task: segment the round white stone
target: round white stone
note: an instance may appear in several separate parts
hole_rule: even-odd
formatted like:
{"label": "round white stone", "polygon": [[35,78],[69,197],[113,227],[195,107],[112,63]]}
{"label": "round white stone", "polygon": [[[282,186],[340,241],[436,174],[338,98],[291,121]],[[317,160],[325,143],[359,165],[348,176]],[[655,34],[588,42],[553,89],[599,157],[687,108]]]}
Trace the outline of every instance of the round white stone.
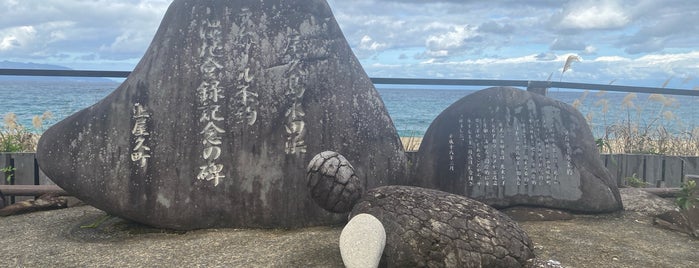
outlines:
{"label": "round white stone", "polygon": [[386,234],[382,223],[375,217],[369,214],[358,214],[350,220],[341,233],[339,245],[343,262],[347,268],[361,268],[378,267],[384,248],[386,240]]}

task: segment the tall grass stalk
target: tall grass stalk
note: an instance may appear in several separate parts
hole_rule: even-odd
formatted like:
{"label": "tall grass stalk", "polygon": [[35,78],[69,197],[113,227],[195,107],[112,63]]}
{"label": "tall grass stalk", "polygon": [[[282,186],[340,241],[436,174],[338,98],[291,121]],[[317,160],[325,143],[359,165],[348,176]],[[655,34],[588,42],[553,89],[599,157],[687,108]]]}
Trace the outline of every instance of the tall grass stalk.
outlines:
{"label": "tall grass stalk", "polygon": [[[628,93],[619,104],[610,103],[608,99],[600,99],[594,103],[603,116],[602,125],[604,133],[595,141],[599,144],[605,144],[599,148],[602,153],[626,153],[657,154],[691,156],[699,156],[699,127],[690,128],[679,118],[674,114],[673,110],[679,107],[677,99],[660,94],[651,94],[646,100],[639,104],[638,95],[634,93]],[[607,114],[609,105],[619,105],[625,114],[625,118],[617,122],[607,122]],[[573,102],[572,106],[580,110],[583,106],[583,102],[588,94],[587,90],[581,97]],[[658,111],[649,117],[643,117],[649,113],[644,111],[649,107],[658,107]],[[586,116],[589,125],[593,126],[594,113],[590,111]],[[669,130],[669,123],[679,126],[680,130]],[[596,93],[601,96],[605,93]]]}
{"label": "tall grass stalk", "polygon": [[16,114],[12,113],[9,113],[4,116],[3,125],[0,131],[0,152],[28,152],[35,151],[40,136],[37,132],[43,131],[43,125],[44,121],[52,118],[52,114],[49,111],[40,116],[38,115],[33,117],[32,122],[34,128],[33,132],[18,122]]}

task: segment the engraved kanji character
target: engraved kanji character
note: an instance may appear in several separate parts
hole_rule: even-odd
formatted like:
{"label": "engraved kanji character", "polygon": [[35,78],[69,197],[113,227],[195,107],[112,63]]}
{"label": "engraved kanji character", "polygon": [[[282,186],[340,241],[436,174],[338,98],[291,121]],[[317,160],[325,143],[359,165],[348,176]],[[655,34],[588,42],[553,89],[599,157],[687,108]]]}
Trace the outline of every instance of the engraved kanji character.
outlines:
{"label": "engraved kanji character", "polygon": [[236,93],[236,97],[237,97],[242,101],[243,105],[247,106],[249,102],[253,104],[257,102],[256,98],[258,97],[258,94],[254,92],[246,90],[251,86],[247,85],[240,85],[239,87],[238,85],[239,92]]}
{"label": "engraved kanji character", "polygon": [[146,118],[140,117],[142,118],[137,118],[131,133],[136,136],[146,136],[150,134],[147,130],[147,122]]}
{"label": "engraved kanji character", "polygon": [[141,167],[145,167],[147,164],[147,159],[151,157],[151,156],[143,151],[136,151],[131,154],[131,160],[135,162],[138,161],[140,161],[140,165]]}
{"label": "engraved kanji character", "polygon": [[224,98],[221,94],[222,91],[219,86],[220,82],[218,81],[210,81],[204,80],[197,89],[197,94],[199,98],[200,103],[206,103],[210,100],[215,103],[218,102],[219,98]]}
{"label": "engraved kanji character", "polygon": [[220,106],[221,105],[213,105],[201,108],[199,108],[203,110],[200,118],[199,119],[200,122],[217,121],[223,121],[224,119],[223,117],[219,117],[217,113],[219,112]]}
{"label": "engraved kanji character", "polygon": [[144,137],[137,137],[136,140],[136,144],[134,148],[133,147],[133,151],[150,151],[151,149],[143,144],[146,140]]}
{"label": "engraved kanji character", "polygon": [[203,144],[206,145],[220,145],[221,143],[221,137],[218,135],[226,132],[225,131],[217,126],[215,125],[213,121],[210,121],[200,133],[200,134],[204,134],[204,139]]}
{"label": "engraved kanji character", "polygon": [[254,76],[250,75],[249,71],[251,69],[246,67],[244,71],[239,74],[238,80],[241,80],[247,83],[249,83],[254,80]]}
{"label": "engraved kanji character", "polygon": [[221,178],[225,178],[225,176],[221,174],[222,171],[224,167],[222,164],[218,164],[211,162],[204,166],[200,166],[200,171],[196,179],[209,181],[213,180],[214,182],[214,186],[217,186],[219,183]]}
{"label": "engraved kanji character", "polygon": [[[289,84],[288,89],[289,87],[289,93],[291,93],[296,98],[302,98],[305,93],[305,89],[301,84],[300,77],[297,75],[293,75],[293,76],[289,78]],[[307,73],[302,71],[300,73],[301,75],[305,75]]]}
{"label": "engraved kanji character", "polygon": [[305,116],[305,113],[301,104],[296,101],[294,101],[291,106],[284,115],[289,118],[291,121],[295,121],[299,118]]}
{"label": "engraved kanji character", "polygon": [[212,57],[206,57],[204,58],[204,62],[200,67],[200,71],[202,71],[206,78],[214,78],[216,74],[215,72],[220,69],[224,67]]}
{"label": "engraved kanji character", "polygon": [[147,113],[145,108],[139,103],[135,103],[134,106],[133,113],[133,117],[134,119],[141,118],[148,118],[149,116],[149,114]]}
{"label": "engraved kanji character", "polygon": [[202,155],[203,155],[203,159],[208,160],[215,160],[219,158],[221,154],[221,148],[217,146],[209,146],[205,148]]}

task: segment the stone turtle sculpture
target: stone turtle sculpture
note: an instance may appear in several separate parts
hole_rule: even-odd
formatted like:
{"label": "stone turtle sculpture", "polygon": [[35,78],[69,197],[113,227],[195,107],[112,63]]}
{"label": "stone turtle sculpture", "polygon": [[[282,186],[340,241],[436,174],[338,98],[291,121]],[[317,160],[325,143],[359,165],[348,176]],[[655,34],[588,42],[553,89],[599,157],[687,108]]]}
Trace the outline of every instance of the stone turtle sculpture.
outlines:
{"label": "stone turtle sculpture", "polygon": [[387,243],[384,253],[387,265],[394,267],[521,267],[534,256],[532,243],[527,234],[513,221],[495,209],[477,201],[465,197],[436,190],[406,186],[383,186],[368,191],[354,207],[350,216],[362,213],[371,214],[378,218],[387,230]]}
{"label": "stone turtle sculpture", "polygon": [[534,258],[533,245],[527,234],[513,221],[495,209],[477,201],[465,197],[436,190],[406,186],[384,186],[371,189],[359,199],[344,190],[349,189],[360,189],[359,180],[351,180],[353,169],[347,162],[344,172],[322,172],[326,170],[336,170],[335,165],[343,163],[341,155],[331,152],[325,152],[316,156],[309,166],[307,178],[313,199],[326,209],[335,209],[339,207],[333,204],[342,204],[342,212],[350,203],[351,211],[350,218],[356,215],[365,213],[376,217],[383,225],[386,231],[386,243],[381,262],[390,267],[521,267],[532,263],[527,261]]}
{"label": "stone turtle sculpture", "polygon": [[316,155],[311,161],[307,169],[307,178],[311,196],[316,203],[326,210],[335,213],[346,213],[351,211],[353,206],[361,196],[362,189],[361,182],[355,174],[353,166],[344,157],[338,153],[330,151],[326,151]]}

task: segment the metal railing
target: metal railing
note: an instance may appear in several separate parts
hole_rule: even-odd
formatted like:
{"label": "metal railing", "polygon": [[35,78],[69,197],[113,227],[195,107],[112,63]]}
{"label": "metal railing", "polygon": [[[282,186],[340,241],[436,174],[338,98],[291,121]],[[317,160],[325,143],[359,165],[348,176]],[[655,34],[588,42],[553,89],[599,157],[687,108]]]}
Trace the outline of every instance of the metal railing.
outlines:
{"label": "metal railing", "polygon": [[[622,92],[651,93],[690,96],[699,96],[699,90],[628,86],[580,83],[545,81],[517,80],[460,79],[434,79],[412,78],[370,78],[374,84],[406,85],[445,86],[506,86],[519,87],[545,95],[548,88],[561,88],[587,90],[598,90]],[[13,76],[45,76],[78,77],[127,78],[131,72],[127,71],[70,70],[22,69],[0,69],[0,75]],[[2,189],[13,195],[38,195],[42,193],[62,190],[53,186],[46,186],[32,187],[4,185]],[[38,182],[41,175],[46,176],[38,172],[24,174],[19,171],[15,182],[22,184],[21,180],[26,180],[26,184],[32,185],[31,181]],[[696,164],[696,169],[686,170],[682,167],[683,172],[680,176],[690,173],[699,173],[699,164]],[[8,155],[4,156],[6,164],[16,161],[15,158],[24,155],[12,156]],[[640,166],[624,164],[624,171],[634,171],[633,167]],[[623,173],[620,168],[616,177],[621,178]],[[28,163],[32,162],[36,165],[32,155],[31,159],[27,158]],[[692,162],[682,158],[681,164]],[[38,171],[38,166],[26,169]],[[670,183],[669,187],[677,187],[677,183]],[[699,157],[693,161],[699,163]],[[0,178],[5,178],[4,174],[0,174]],[[659,184],[665,182],[664,178]]]}
{"label": "metal railing", "polygon": [[[695,90],[667,88],[645,87],[582,83],[528,80],[501,80],[479,79],[437,79],[415,78],[370,78],[374,84],[418,85],[455,86],[503,86],[522,87],[532,91],[544,91],[550,88],[562,88],[588,90],[599,90],[621,92],[650,93],[691,96],[699,96],[699,91]],[[126,78],[132,72],[126,71],[106,71],[84,70],[56,70],[34,69],[0,69],[0,75],[21,76],[51,76],[74,77],[95,77]]]}

